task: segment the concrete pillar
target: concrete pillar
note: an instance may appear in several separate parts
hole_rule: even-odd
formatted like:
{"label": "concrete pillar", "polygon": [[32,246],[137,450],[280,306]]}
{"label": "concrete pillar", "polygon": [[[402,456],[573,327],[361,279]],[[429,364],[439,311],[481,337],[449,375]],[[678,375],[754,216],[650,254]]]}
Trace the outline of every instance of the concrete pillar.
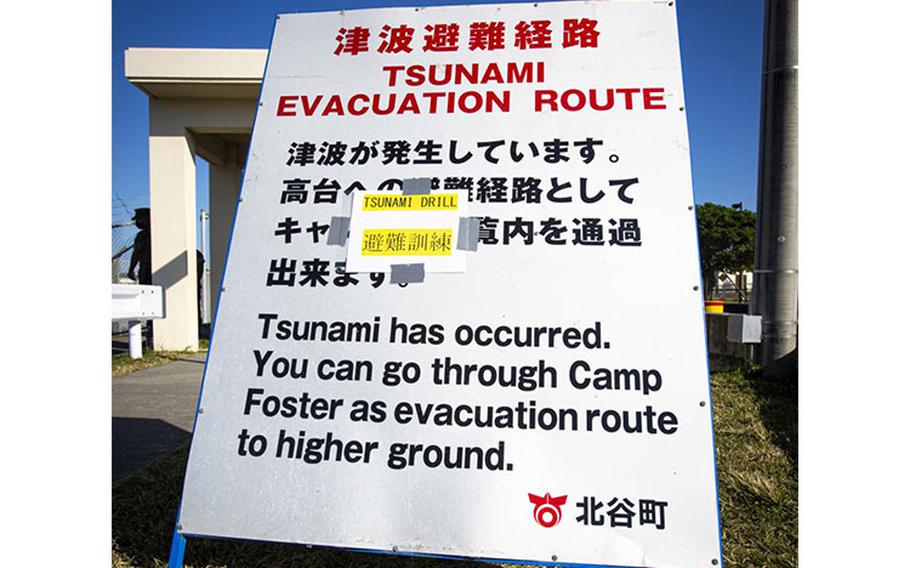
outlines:
{"label": "concrete pillar", "polygon": [[196,196],[194,150],[192,135],[180,125],[175,125],[165,105],[158,104],[151,98],[149,114],[150,122],[149,156],[153,283],[164,288],[166,318],[153,320],[154,350],[198,350],[196,261]]}
{"label": "concrete pillar", "polygon": [[230,143],[226,149],[227,158],[224,164],[210,164],[209,175],[210,225],[210,279],[213,319],[216,312],[214,310],[217,306],[233,220],[242,179],[242,164],[245,157],[245,148]]}

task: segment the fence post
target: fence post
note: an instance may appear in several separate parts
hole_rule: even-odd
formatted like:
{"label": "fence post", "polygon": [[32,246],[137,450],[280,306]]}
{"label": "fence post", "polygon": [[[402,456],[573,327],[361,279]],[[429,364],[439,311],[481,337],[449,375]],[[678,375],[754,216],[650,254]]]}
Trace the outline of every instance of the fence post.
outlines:
{"label": "fence post", "polygon": [[135,320],[129,320],[129,351],[132,359],[138,359],[142,358],[142,333],[141,328],[142,324],[141,321]]}
{"label": "fence post", "polygon": [[202,306],[199,308],[202,310],[201,317],[202,323],[211,323],[210,315],[211,305],[209,276],[210,272],[209,269],[210,261],[207,250],[207,229],[209,216],[205,209],[200,209],[200,225],[201,249],[205,260],[202,278],[201,300]]}

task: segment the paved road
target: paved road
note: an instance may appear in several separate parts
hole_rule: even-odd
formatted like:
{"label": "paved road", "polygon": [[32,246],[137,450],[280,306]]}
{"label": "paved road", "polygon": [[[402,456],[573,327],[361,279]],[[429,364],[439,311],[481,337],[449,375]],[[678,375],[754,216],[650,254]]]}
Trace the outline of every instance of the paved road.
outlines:
{"label": "paved road", "polygon": [[113,482],[117,483],[152,461],[174,449],[190,438],[205,359],[205,353],[190,355],[178,361],[112,379],[112,456]]}

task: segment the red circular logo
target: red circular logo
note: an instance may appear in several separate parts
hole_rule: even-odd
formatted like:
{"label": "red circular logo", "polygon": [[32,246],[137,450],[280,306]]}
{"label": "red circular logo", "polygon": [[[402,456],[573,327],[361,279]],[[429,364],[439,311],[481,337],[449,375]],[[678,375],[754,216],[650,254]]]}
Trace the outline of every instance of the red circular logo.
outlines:
{"label": "red circular logo", "polygon": [[565,504],[568,496],[552,497],[548,491],[543,497],[529,493],[528,496],[531,503],[535,505],[533,512],[533,516],[536,522],[543,527],[550,528],[554,526],[560,522],[562,516],[560,507]]}

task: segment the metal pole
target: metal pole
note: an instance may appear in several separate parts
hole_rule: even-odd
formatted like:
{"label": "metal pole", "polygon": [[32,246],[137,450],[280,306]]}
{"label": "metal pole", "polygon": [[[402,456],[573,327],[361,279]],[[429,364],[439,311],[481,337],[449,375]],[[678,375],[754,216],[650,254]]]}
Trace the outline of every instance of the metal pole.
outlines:
{"label": "metal pole", "polygon": [[183,568],[184,564],[184,559],[187,542],[186,538],[178,532],[177,528],[175,527],[172,537],[172,542],[168,562],[168,568]]}
{"label": "metal pole", "polygon": [[142,325],[141,321],[135,320],[131,320],[128,322],[129,336],[129,347],[130,357],[133,359],[142,359],[142,333],[141,329]]}
{"label": "metal pole", "polygon": [[202,252],[205,257],[205,261],[202,279],[201,301],[202,319],[202,323],[210,323],[210,304],[209,267],[210,261],[207,248],[207,222],[209,217],[205,209],[201,209],[200,216],[201,248]]}
{"label": "metal pole", "polygon": [[768,376],[778,377],[794,376],[797,370],[798,224],[797,217],[798,193],[798,0],[766,0],[758,187],[755,285],[752,305],[754,313],[762,315],[761,362]]}

